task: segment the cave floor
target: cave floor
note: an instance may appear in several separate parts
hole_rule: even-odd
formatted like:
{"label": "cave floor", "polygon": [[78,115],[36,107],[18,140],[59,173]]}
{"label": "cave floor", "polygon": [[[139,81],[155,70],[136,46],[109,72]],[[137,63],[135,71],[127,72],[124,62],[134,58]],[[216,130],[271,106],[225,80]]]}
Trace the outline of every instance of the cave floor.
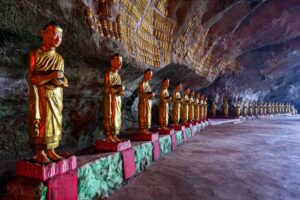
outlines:
{"label": "cave floor", "polygon": [[300,116],[291,116],[272,119],[264,119],[251,121],[235,124],[224,124],[207,128],[203,133],[194,137],[171,153],[166,155],[144,172],[131,180],[113,195],[108,199],[141,199],[145,200],[156,199],[164,200],[177,199],[182,199],[186,200],[193,199],[224,199],[233,200],[256,199],[266,199],[270,200],[281,199],[300,199]]}

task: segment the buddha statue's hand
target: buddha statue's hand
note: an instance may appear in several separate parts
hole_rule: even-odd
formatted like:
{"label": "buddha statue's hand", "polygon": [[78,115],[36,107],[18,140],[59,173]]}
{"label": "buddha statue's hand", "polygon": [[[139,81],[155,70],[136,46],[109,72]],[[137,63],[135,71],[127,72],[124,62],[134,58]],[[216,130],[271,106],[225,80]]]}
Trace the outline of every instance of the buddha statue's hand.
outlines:
{"label": "buddha statue's hand", "polygon": [[61,71],[53,71],[55,72],[50,73],[51,78],[54,79],[64,78],[64,73]]}

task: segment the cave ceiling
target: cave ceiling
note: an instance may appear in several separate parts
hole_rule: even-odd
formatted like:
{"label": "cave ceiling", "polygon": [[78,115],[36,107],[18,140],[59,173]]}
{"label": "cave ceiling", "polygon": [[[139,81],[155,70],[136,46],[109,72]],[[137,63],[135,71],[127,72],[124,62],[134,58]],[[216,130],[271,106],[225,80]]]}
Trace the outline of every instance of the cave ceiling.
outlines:
{"label": "cave ceiling", "polygon": [[297,67],[300,59],[299,43],[300,39],[300,4],[299,0],[187,0],[183,1],[177,0],[102,0],[98,1],[87,1],[85,15],[88,26],[104,37],[120,41],[130,56],[134,58],[140,63],[159,68],[166,66],[171,63],[186,65],[191,69],[211,83],[223,74],[235,72],[253,67],[259,70],[262,75],[276,77],[281,77],[285,70]]}

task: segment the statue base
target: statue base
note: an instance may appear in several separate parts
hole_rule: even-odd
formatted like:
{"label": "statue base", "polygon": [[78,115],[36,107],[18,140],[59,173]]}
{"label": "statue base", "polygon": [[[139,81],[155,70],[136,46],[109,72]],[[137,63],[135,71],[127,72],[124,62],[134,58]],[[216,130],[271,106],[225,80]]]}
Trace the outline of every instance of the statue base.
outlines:
{"label": "statue base", "polygon": [[95,145],[96,150],[106,152],[119,152],[129,148],[131,148],[131,144],[129,140],[127,141],[123,141],[119,143],[109,142],[103,140],[100,140],[96,141],[96,147]]}
{"label": "statue base", "polygon": [[160,143],[158,139],[154,141],[152,141],[153,149],[153,153],[152,151],[153,155],[153,161],[155,161],[159,160],[160,156]]}
{"label": "statue base", "polygon": [[23,161],[18,161],[16,165],[16,175],[25,177],[39,180],[44,181],[48,180],[48,179],[53,177],[67,172],[71,170],[73,170],[77,168],[77,157],[72,155],[68,157],[57,162],[55,162],[47,164],[40,164],[35,162],[35,160],[31,159],[21,160]]}
{"label": "statue base", "polygon": [[136,172],[135,159],[134,150],[133,148],[129,148],[127,149],[126,149],[121,152],[123,163],[123,178],[126,180],[134,176]]}
{"label": "statue base", "polygon": [[158,133],[152,133],[148,134],[144,133],[135,133],[133,136],[133,140],[136,141],[154,141],[158,140]]}
{"label": "statue base", "polygon": [[169,129],[171,128],[165,129],[163,129],[159,128],[158,130],[159,134],[164,135],[173,135],[174,133],[174,129],[173,128]]}
{"label": "statue base", "polygon": [[180,124],[176,125],[174,124],[170,126],[176,131],[184,131],[185,129],[185,125]]}

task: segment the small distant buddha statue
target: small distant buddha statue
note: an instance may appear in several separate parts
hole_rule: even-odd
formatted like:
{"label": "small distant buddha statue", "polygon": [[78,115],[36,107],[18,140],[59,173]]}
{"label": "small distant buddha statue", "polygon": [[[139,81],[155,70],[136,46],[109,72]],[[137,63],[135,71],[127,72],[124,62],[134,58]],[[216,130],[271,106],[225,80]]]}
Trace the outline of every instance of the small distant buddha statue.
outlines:
{"label": "small distant buddha statue", "polygon": [[167,78],[163,80],[163,86],[160,93],[159,107],[158,105],[159,111],[159,119],[160,125],[162,129],[167,129],[169,117],[169,103],[171,99],[171,98],[169,95],[168,89],[169,87],[169,78],[168,80]]}
{"label": "small distant buddha statue", "polygon": [[[68,82],[66,77],[64,74],[64,61],[61,55],[56,52],[56,48],[60,46],[62,39],[63,30],[61,24],[58,22],[52,21],[44,27],[41,34],[42,36],[42,43],[41,47],[30,52],[29,59],[29,68],[27,78],[29,89],[29,137],[31,145],[35,151],[35,161],[42,164],[45,164],[63,159],[63,157],[57,154],[55,150],[59,145],[62,135],[62,121],[63,117],[62,113],[63,107],[63,88],[68,87]],[[48,153],[44,153],[46,149]]]}
{"label": "small distant buddha statue", "polygon": [[144,134],[150,134],[149,128],[151,128],[152,110],[152,99],[153,99],[155,95],[152,91],[149,81],[152,79],[153,73],[151,69],[147,69],[144,73],[144,75],[143,79],[139,85],[139,94],[138,111],[138,115],[139,127]]}
{"label": "small distant buddha statue", "polygon": [[240,118],[240,103],[238,100],[236,103],[236,118]]}
{"label": "small distant buddha statue", "polygon": [[225,118],[228,118],[228,111],[229,107],[227,101],[225,100],[223,104],[223,113]]}
{"label": "small distant buddha statue", "polygon": [[275,104],[273,103],[271,104],[272,114],[275,114]]}
{"label": "small distant buddha statue", "polygon": [[260,102],[259,107],[259,114],[262,115],[263,115],[264,111],[264,107],[262,102]]}
{"label": "small distant buddha statue", "polygon": [[194,121],[194,104],[195,100],[194,97],[195,93],[196,92],[192,91],[190,93],[189,100],[190,98],[189,105],[189,120],[190,122]]}
{"label": "small distant buddha statue", "polygon": [[252,104],[251,99],[248,103],[248,115],[251,116],[252,116]]}
{"label": "small distant buddha statue", "polygon": [[204,100],[204,120],[207,120],[207,116],[208,106],[207,102],[207,98],[205,95]]}
{"label": "small distant buddha statue", "polygon": [[200,120],[203,120],[204,118],[204,97],[202,94],[200,97]]}
{"label": "small distant buddha statue", "polygon": [[271,115],[272,113],[272,107],[270,101],[267,106],[267,114]]}
{"label": "small distant buddha statue", "polygon": [[257,116],[258,114],[258,105],[257,101],[255,101],[254,106],[254,116]]}
{"label": "small distant buddha statue", "polygon": [[211,108],[211,115],[214,119],[216,116],[217,106],[215,102],[213,101]]}
{"label": "small distant buddha statue", "polygon": [[190,91],[189,88],[187,88],[184,90],[184,94],[181,106],[181,119],[183,123],[186,123],[189,119],[189,101],[190,103],[189,95]]}
{"label": "small distant buddha statue", "polygon": [[243,116],[246,117],[247,115],[247,106],[245,101],[243,104]]}
{"label": "small distant buddha statue", "polygon": [[182,100],[180,92],[181,92],[182,88],[182,84],[180,83],[178,84],[177,85],[175,91],[173,95],[173,120],[175,125],[179,125],[178,124],[180,120],[181,112],[181,104]]}
{"label": "small distant buddha statue", "polygon": [[278,102],[276,102],[275,105],[275,114],[278,114],[279,112]]}
{"label": "small distant buddha statue", "polygon": [[264,102],[264,115],[267,115],[267,107],[268,107],[266,102],[265,104]]}
{"label": "small distant buddha statue", "polygon": [[199,103],[200,95],[197,93],[195,97],[194,106],[194,120],[198,121],[200,116],[199,114],[200,106],[199,108]]}

